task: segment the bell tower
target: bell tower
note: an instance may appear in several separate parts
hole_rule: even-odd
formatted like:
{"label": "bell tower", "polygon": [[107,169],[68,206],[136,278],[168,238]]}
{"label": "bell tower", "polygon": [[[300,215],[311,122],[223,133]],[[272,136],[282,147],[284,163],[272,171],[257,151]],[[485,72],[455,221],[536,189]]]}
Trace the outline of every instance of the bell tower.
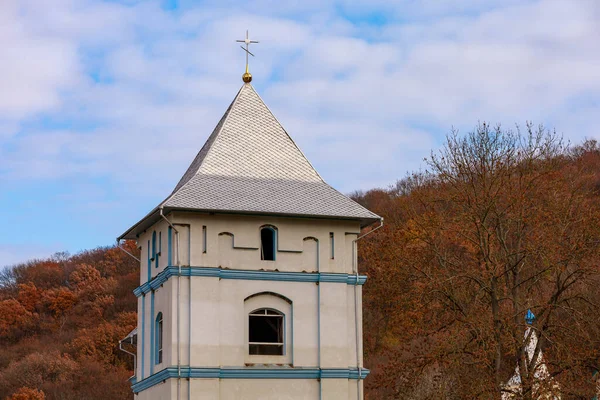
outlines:
{"label": "bell tower", "polygon": [[246,77],[241,88],[212,133],[170,195],[148,214],[118,238],[136,240],[141,250],[140,285],[134,292],[138,299],[137,365],[131,388],[138,399],[362,399],[362,381],[370,372],[362,367],[362,325],[361,292],[367,277],[358,275],[356,264],[356,241],[363,227],[382,222],[381,218],[334,189],[323,180],[270,111]]}

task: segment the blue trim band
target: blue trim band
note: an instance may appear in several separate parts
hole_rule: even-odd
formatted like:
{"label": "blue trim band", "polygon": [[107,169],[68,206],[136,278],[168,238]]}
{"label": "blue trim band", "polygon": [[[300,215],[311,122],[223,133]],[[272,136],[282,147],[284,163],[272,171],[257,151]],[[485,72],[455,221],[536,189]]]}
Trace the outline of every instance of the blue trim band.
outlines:
{"label": "blue trim band", "polygon": [[[243,368],[226,367],[222,368],[213,368],[181,367],[181,378],[228,379],[350,379],[354,380],[359,379],[359,374],[358,369],[346,368],[329,368],[325,369],[296,367],[268,368],[247,367]],[[132,384],[132,389],[136,394],[168,379],[179,377],[177,367],[169,367],[158,372],[138,382],[134,381]],[[365,379],[371,371],[362,367],[360,379]]]}
{"label": "blue trim band", "polygon": [[[344,283],[350,285],[357,285],[357,276],[355,275],[336,273],[321,273],[285,272],[260,271],[250,270],[236,270],[207,267],[181,267],[181,276],[192,276],[215,277],[221,279],[254,280],[276,281],[299,282],[311,282]],[[168,266],[151,280],[134,289],[133,293],[138,297],[158,288],[168,280],[172,276],[178,276],[178,267],[172,266]],[[367,276],[358,275],[358,285],[362,285],[367,281]]]}

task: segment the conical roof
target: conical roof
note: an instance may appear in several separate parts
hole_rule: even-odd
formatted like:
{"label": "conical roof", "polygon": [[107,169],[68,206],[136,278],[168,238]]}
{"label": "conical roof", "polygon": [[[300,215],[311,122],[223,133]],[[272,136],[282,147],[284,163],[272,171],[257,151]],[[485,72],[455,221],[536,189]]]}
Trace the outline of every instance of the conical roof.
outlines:
{"label": "conical roof", "polygon": [[331,187],[322,179],[249,83],[243,85],[222,118],[169,197],[144,218],[122,235],[119,239],[134,239],[137,233],[154,223],[158,209],[163,208],[165,213],[171,210],[180,210],[299,216],[359,220],[363,226],[382,219],[376,215]]}

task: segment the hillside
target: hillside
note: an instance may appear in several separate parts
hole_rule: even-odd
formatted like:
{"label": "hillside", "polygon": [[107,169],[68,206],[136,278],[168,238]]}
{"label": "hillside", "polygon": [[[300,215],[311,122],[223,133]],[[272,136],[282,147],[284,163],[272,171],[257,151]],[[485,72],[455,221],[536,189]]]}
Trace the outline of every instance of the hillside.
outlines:
{"label": "hillside", "polygon": [[[363,289],[365,365],[373,371],[365,383],[367,399],[407,398],[411,399],[498,398],[497,388],[511,376],[523,350],[524,311],[533,309],[548,367],[563,391],[563,398],[591,398],[596,388],[592,375],[600,362],[600,323],[597,318],[600,301],[600,197],[600,152],[595,142],[587,142],[575,148],[553,147],[542,137],[535,148],[544,154],[526,151],[530,148],[497,136],[486,127],[463,139],[449,137],[445,157],[430,159],[431,172],[414,175],[398,182],[394,187],[353,194],[354,199],[386,219],[384,228],[359,242],[359,269],[370,277]],[[118,350],[118,342],[136,325],[136,299],[132,292],[139,280],[139,264],[117,248],[105,247],[73,255],[59,254],[2,270],[0,280],[0,399],[109,399],[132,399],[128,379],[132,374],[132,358]],[[128,251],[136,252],[135,243],[127,242]]]}
{"label": "hillside", "polygon": [[[3,270],[0,276],[0,374],[0,398],[4,399],[23,387],[42,391],[48,399],[128,399],[133,397],[127,379],[132,375],[133,363],[131,357],[118,350],[117,344],[136,324],[136,298],[131,291],[138,285],[139,274],[137,262],[116,248],[100,248],[75,255],[58,254],[48,260],[37,260]],[[14,399],[38,398],[33,390],[28,396],[23,388],[21,396]],[[126,243],[129,250],[135,251],[135,243]]]}
{"label": "hillside", "polygon": [[[530,128],[523,134],[506,132],[484,125],[465,136],[450,135],[442,152],[427,159],[427,171],[408,176],[389,189],[355,193],[353,198],[385,218],[385,227],[359,242],[359,266],[370,277],[363,290],[365,363],[373,371],[364,384],[369,399],[500,399],[501,389],[519,363],[524,389],[516,398],[535,399],[554,383],[559,383],[562,399],[590,399],[599,394],[600,331],[600,152],[595,140],[573,147],[567,146],[554,134]],[[524,317],[529,308],[536,316],[533,327],[541,338],[535,351],[542,351],[552,381],[535,386],[533,377],[539,366],[525,357],[524,336],[527,325]]]}

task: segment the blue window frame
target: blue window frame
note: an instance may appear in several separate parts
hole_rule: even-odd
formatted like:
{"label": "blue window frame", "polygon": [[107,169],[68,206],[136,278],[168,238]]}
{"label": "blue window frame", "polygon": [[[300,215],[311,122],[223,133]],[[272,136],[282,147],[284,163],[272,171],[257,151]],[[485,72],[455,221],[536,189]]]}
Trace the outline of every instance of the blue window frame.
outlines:
{"label": "blue window frame", "polygon": [[151,269],[152,262],[151,251],[151,243],[149,239],[147,247],[148,251],[147,250],[148,256],[148,260],[147,264],[148,268],[147,267],[148,277],[148,283],[151,279],[151,274],[152,276]]}
{"label": "blue window frame", "polygon": [[[155,262],[155,268],[158,268],[159,264],[159,257],[157,251],[157,238],[156,231],[154,231],[152,235],[152,256],[151,260]],[[159,245],[160,247],[160,242]]]}
{"label": "blue window frame", "polygon": [[260,229],[261,243],[261,260],[267,260],[274,261],[276,260],[277,238],[277,232],[275,228],[267,226]]}
{"label": "blue window frame", "polygon": [[154,261],[156,257],[156,231],[154,231],[152,235],[152,255],[151,260],[153,260]]}
{"label": "blue window frame", "polygon": [[159,364],[162,363],[163,358],[163,316],[162,312],[159,312],[156,317],[155,326],[155,364]]}

